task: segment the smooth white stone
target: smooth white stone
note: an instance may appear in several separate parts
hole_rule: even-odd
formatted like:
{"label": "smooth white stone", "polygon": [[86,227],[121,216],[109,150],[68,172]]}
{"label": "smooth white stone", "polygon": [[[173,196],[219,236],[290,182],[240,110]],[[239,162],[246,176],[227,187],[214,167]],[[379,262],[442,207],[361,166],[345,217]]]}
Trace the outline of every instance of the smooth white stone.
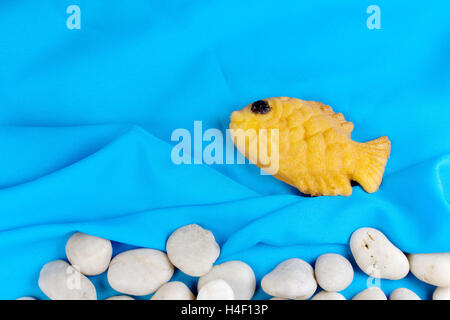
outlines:
{"label": "smooth white stone", "polygon": [[311,300],[346,300],[346,299],[342,294],[335,292],[321,291],[312,297]]}
{"label": "smooth white stone", "polygon": [[230,285],[233,290],[236,300],[250,300],[254,294],[256,286],[256,279],[253,271],[249,265],[241,261],[229,261],[213,267],[210,272],[200,278],[198,282],[198,292],[205,283],[213,280],[222,279]]}
{"label": "smooth white stone", "polygon": [[435,300],[450,300],[450,287],[437,287],[433,293],[432,299]]}
{"label": "smooth white stone", "polygon": [[390,295],[389,300],[421,300],[419,296],[415,293],[409,289],[405,288],[396,288]]}
{"label": "smooth white stone", "polygon": [[170,280],[174,272],[174,268],[167,256],[164,252],[152,249],[135,249],[120,253],[112,259],[108,270],[107,277],[112,288],[121,293],[138,296],[150,294],[154,292],[162,285]]}
{"label": "smooth white stone", "polygon": [[71,264],[79,269],[79,271],[85,275],[97,275],[106,271],[111,260],[112,254],[112,246],[109,240],[86,234],[79,232],[77,232],[70,237],[66,244],[66,255]]}
{"label": "smooth white stone", "polygon": [[112,300],[116,301],[123,300],[135,300],[135,299],[126,295],[120,295],[116,296],[113,296],[106,299],[107,300]]}
{"label": "smooth white stone", "polygon": [[262,289],[269,295],[282,298],[295,299],[308,299],[313,295],[317,288],[317,284],[314,277],[314,271],[310,264],[298,258],[293,258],[285,261],[276,266],[275,269],[268,274],[264,276],[261,283]]}
{"label": "smooth white stone", "polygon": [[220,248],[216,241],[211,231],[203,229],[203,228],[196,224],[191,224],[180,228],[173,232],[169,238],[166,245],[167,254],[172,264],[188,275],[196,277],[204,275],[210,271],[214,263],[220,255]]}
{"label": "smooth white stone", "polygon": [[331,253],[322,255],[316,260],[315,267],[315,274],[316,280],[320,287],[329,292],[334,292],[341,291],[348,287],[351,283],[353,279],[354,273],[351,263],[343,256],[338,254]]}
{"label": "smooth white stone", "polygon": [[450,286],[450,252],[445,253],[416,254],[409,254],[408,257],[411,268],[411,272],[420,280],[429,284],[440,287],[446,287]]}
{"label": "smooth white stone", "polygon": [[215,280],[209,282],[202,286],[197,296],[197,300],[235,300],[235,296],[232,289],[230,285],[229,285],[223,280],[219,279]]}
{"label": "smooth white stone", "polygon": [[26,297],[21,297],[15,300],[37,300],[33,297],[25,296]]}
{"label": "smooth white stone", "polygon": [[161,286],[151,298],[150,300],[195,300],[195,296],[191,291],[184,283],[177,281],[172,281],[174,282],[169,282]]}
{"label": "smooth white stone", "polygon": [[409,263],[407,258],[402,251],[401,251],[391,243],[383,233],[378,230],[371,228],[362,228],[355,231],[352,235],[350,241],[350,248],[354,257],[356,262],[363,272],[374,278],[381,278],[393,280],[403,279],[409,273]]}
{"label": "smooth white stone", "polygon": [[43,293],[51,299],[54,300],[97,300],[96,289],[90,280],[65,261],[61,260],[55,260],[44,265],[40,272],[38,284]]}
{"label": "smooth white stone", "polygon": [[352,300],[387,300],[387,298],[383,291],[380,288],[376,287],[368,287],[370,288],[366,289],[354,296]]}

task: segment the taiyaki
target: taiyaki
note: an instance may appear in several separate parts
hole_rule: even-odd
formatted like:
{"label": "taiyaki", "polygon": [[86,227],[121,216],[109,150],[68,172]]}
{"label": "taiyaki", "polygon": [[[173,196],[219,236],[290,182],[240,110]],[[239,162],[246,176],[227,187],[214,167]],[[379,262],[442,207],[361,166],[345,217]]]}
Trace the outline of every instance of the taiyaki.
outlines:
{"label": "taiyaki", "polygon": [[[297,188],[301,193],[315,196],[326,195],[340,195],[349,196],[352,192],[351,180],[358,182],[366,192],[371,193],[377,191],[381,183],[385,167],[390,154],[390,141],[386,136],[364,143],[355,142],[351,138],[351,134],[354,124],[345,120],[343,114],[334,112],[331,107],[319,102],[301,100],[296,98],[282,97],[277,97],[257,101],[238,111],[232,112],[230,120],[230,134],[238,150],[252,162],[262,169],[268,166],[267,158],[262,161],[258,156],[263,145],[267,147],[270,153],[278,152],[278,170],[273,175],[277,178]],[[262,140],[260,132],[269,132],[275,128],[279,138],[276,147],[270,138]],[[257,145],[251,149],[250,145]]]}

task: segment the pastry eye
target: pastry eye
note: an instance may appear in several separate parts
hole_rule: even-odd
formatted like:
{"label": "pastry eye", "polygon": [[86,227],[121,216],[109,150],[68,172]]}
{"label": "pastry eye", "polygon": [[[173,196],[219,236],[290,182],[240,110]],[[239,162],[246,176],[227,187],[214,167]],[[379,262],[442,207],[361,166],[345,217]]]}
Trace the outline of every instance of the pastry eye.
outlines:
{"label": "pastry eye", "polygon": [[268,113],[271,109],[271,108],[267,102],[263,100],[259,100],[251,104],[251,110],[253,113],[260,114],[264,114]]}

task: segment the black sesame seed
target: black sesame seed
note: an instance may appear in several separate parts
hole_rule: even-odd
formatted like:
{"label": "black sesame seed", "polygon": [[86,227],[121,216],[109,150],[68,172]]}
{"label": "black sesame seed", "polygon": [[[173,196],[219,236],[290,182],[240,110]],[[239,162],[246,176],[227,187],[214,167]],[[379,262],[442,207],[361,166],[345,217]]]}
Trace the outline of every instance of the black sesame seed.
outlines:
{"label": "black sesame seed", "polygon": [[252,112],[258,114],[264,114],[268,113],[271,109],[271,108],[267,102],[263,100],[258,100],[252,104],[251,109]]}

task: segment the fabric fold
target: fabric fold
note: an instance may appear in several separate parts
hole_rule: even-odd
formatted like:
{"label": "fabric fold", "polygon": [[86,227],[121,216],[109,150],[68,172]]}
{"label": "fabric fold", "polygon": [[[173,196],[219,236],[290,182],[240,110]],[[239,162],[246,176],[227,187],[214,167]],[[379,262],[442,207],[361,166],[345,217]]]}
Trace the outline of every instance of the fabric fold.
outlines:
{"label": "fabric fold", "polygon": [[[449,155],[434,158],[386,176],[381,188],[376,194],[368,194],[356,185],[352,197],[303,197],[296,195],[284,195],[262,196],[250,190],[207,165],[175,165],[167,159],[172,147],[137,126],[106,128],[102,126],[100,143],[88,153],[82,143],[71,146],[72,159],[59,155],[59,163],[51,173],[46,166],[40,168],[42,172],[35,172],[38,178],[0,190],[0,212],[5,212],[0,223],[0,251],[14,252],[15,260],[9,255],[0,259],[0,265],[11,271],[19,267],[15,263],[27,260],[27,265],[20,268],[21,273],[11,275],[19,284],[22,272],[33,274],[51,257],[64,258],[64,242],[73,231],[79,231],[110,239],[128,246],[149,247],[164,250],[167,237],[178,227],[191,223],[197,223],[213,231],[222,248],[221,261],[232,259],[257,259],[253,255],[263,249],[274,252],[272,257],[260,256],[257,261],[261,276],[277,263],[280,256],[295,249],[295,255],[306,259],[318,256],[327,249],[341,252],[348,256],[348,239],[356,228],[367,226],[379,228],[403,251],[413,253],[440,252],[448,250],[448,235],[441,230],[450,230],[449,208],[447,200]],[[57,136],[60,140],[52,147],[58,150],[74,141],[73,134],[81,136],[76,141],[81,142],[83,137],[91,137],[79,127],[71,128],[76,131],[67,135],[68,127],[52,129],[52,134],[36,132],[29,144],[48,145]],[[16,141],[4,132],[16,137],[22,129],[26,132],[30,129],[17,127],[3,132],[3,150],[12,150]],[[0,296],[10,297],[11,292],[22,292],[23,286],[16,291],[6,288],[0,290]],[[178,274],[186,282],[193,284],[195,280]],[[420,188],[408,181],[422,181]],[[98,132],[88,125],[86,132]],[[36,251],[31,261],[29,250]],[[27,142],[22,141],[21,148],[26,149]],[[33,288],[31,284],[22,283],[24,287]]]}
{"label": "fabric fold", "polygon": [[[351,257],[347,243],[351,234],[358,227],[377,227],[403,251],[417,253],[450,251],[450,110],[448,106],[450,89],[448,33],[448,5],[430,6],[405,0],[379,2],[381,29],[368,28],[367,5],[359,1],[340,3],[330,0],[304,2],[292,0],[226,1],[143,0],[107,3],[77,0],[81,13],[81,29],[67,29],[67,3],[0,0],[0,270],[5,276],[0,287],[0,299],[14,299],[24,295],[45,298],[37,284],[40,269],[47,261],[65,258],[64,244],[72,232],[79,231],[114,240],[114,253],[138,246],[164,250],[166,239],[174,229],[186,224],[197,223],[213,231],[222,248],[218,263],[232,259],[244,260],[254,269],[258,281],[282,260],[297,257],[313,263],[320,254],[334,252]],[[366,193],[356,184],[350,197],[304,197],[294,188],[270,176],[262,175],[257,167],[250,164],[174,164],[170,155],[176,142],[170,138],[176,129],[190,131],[192,144],[199,139],[202,151],[212,142],[203,135],[210,128],[225,134],[231,112],[257,100],[274,96],[289,96],[325,103],[354,123],[353,140],[363,143],[386,134],[393,145],[380,189],[372,194]],[[414,290],[423,298],[430,298],[433,288],[410,276],[400,281],[380,281],[386,294],[401,286]],[[375,283],[355,266],[355,281],[343,294],[348,298]],[[108,285],[104,274],[93,278],[101,300],[116,293]],[[182,279],[195,291],[195,280],[177,271],[173,279]],[[201,121],[203,132],[195,136],[193,124]],[[267,298],[258,285],[256,298]],[[411,24],[411,12],[417,13]]]}

